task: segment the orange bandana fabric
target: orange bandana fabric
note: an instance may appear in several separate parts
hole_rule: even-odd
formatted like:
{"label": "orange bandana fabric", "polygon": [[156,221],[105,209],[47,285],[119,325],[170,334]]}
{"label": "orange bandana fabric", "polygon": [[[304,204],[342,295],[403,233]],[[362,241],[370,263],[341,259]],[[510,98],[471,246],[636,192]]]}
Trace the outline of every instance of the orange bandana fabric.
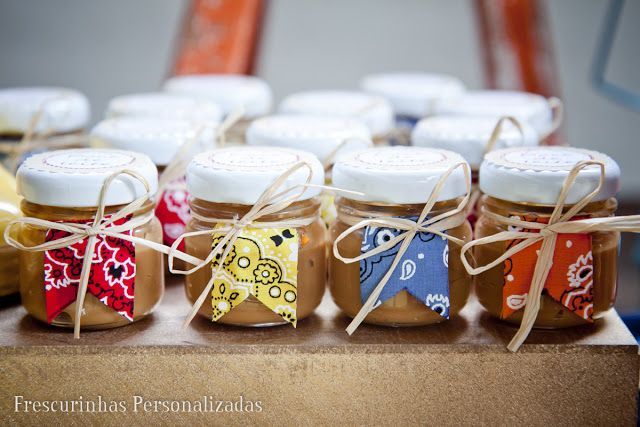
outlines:
{"label": "orange bandana fabric", "polygon": [[[544,292],[572,312],[590,322],[593,322],[593,261],[591,235],[587,234],[558,234],[553,259],[553,264],[544,286]],[[503,300],[501,316],[504,320],[525,306],[525,300],[529,290],[542,242],[538,242],[520,251],[504,262],[504,277]],[[526,217],[521,219],[531,222],[548,222],[545,218]],[[507,249],[518,243],[519,239],[507,242]],[[536,232],[528,229],[521,231]]]}

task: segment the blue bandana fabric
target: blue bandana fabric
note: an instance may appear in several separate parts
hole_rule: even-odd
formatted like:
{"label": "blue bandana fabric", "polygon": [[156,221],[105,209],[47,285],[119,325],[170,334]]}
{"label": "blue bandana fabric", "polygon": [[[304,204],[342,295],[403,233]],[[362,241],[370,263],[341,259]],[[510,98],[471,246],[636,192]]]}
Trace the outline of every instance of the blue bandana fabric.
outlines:
{"label": "blue bandana fabric", "polygon": [[[403,290],[405,290],[435,312],[448,320],[450,307],[449,296],[448,265],[448,240],[437,235],[423,232],[418,232],[414,237],[405,253],[383,289],[375,306],[376,307],[394,296]],[[390,267],[399,249],[401,242],[391,249],[360,261],[360,272],[361,298],[363,305]],[[363,234],[361,253],[365,253],[383,244],[401,233],[397,229],[376,227],[365,227]],[[411,217],[410,220],[416,221],[417,217]]]}

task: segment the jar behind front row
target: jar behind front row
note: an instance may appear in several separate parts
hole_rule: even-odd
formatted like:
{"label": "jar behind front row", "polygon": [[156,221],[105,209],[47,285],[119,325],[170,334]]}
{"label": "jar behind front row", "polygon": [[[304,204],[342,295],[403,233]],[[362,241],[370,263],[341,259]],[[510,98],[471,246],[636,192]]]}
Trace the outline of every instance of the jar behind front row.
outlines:
{"label": "jar behind front row", "polygon": [[[285,209],[260,217],[242,227],[239,236],[222,263],[222,268],[214,280],[211,296],[199,309],[200,314],[220,323],[247,326],[267,326],[290,323],[295,325],[297,321],[310,315],[319,304],[324,293],[326,276],[325,229],[319,215],[319,188],[307,188],[298,199]],[[314,156],[301,151],[267,147],[235,147],[206,152],[195,156],[187,169],[187,186],[192,198],[190,205],[193,217],[187,226],[187,232],[205,232],[185,239],[185,247],[188,254],[205,259],[228,231],[222,231],[232,220],[244,217],[279,176],[298,163],[305,162],[312,166],[312,184],[323,184],[324,176],[322,165]],[[218,270],[221,254],[210,264],[185,277],[187,298],[194,303],[203,292],[214,271]],[[308,170],[302,167],[289,176],[277,192],[306,182]]]}
{"label": "jar behind front row", "polygon": [[[620,169],[612,159],[598,152],[564,147],[530,147],[498,150],[488,154],[480,169],[480,188],[484,193],[480,217],[476,225],[476,238],[488,237],[504,231],[534,231],[506,225],[495,219],[501,217],[520,219],[530,222],[548,223],[564,181],[573,167],[580,161],[599,161],[605,164],[605,180],[601,191],[573,219],[595,218],[612,216],[617,206],[615,195],[619,188]],[[558,233],[552,267],[545,283],[534,327],[543,328],[559,328],[587,324],[600,317],[613,306],[616,292],[617,270],[616,262],[620,233],[599,231],[585,234]],[[521,322],[540,247],[539,243],[519,251],[502,263],[478,275],[475,280],[476,292],[481,303],[491,315],[517,325]],[[601,169],[594,165],[580,171],[566,201],[564,212],[597,187]],[[510,239],[476,246],[473,253],[477,266],[488,265],[520,241]]]}
{"label": "jar behind front row", "polygon": [[[32,156],[23,163],[17,174],[18,191],[24,198],[21,206],[24,216],[47,221],[89,225],[95,217],[101,188],[106,178],[117,171],[124,169],[132,170],[145,178],[154,193],[157,186],[157,174],[155,166],[148,157],[137,153],[115,150],[79,149],[55,151]],[[124,325],[148,315],[160,301],[164,290],[163,255],[141,244],[134,244],[118,238],[98,234],[80,326],[87,329],[102,329]],[[20,251],[20,291],[23,304],[29,314],[39,320],[56,326],[73,327],[75,317],[75,303],[86,246],[86,238],[67,247],[43,251]],[[146,193],[143,184],[127,175],[119,175],[112,183],[106,195],[106,218]],[[148,200],[129,216],[117,221],[116,225],[150,215],[151,219],[131,231],[132,235],[158,243],[162,241],[162,232],[159,222],[153,215],[153,203]],[[58,240],[70,234],[59,229],[22,224],[15,238],[28,247]]]}
{"label": "jar behind front row", "polygon": [[[335,163],[333,175],[335,187],[359,193],[336,199],[338,218],[330,228],[332,243],[350,227],[372,217],[382,221],[395,218],[417,220],[437,182],[447,170],[460,163],[467,164],[459,155],[449,151],[415,147],[387,147],[378,149],[363,150],[345,155]],[[363,321],[368,323],[396,326],[410,326],[437,323],[456,315],[466,303],[470,289],[470,279],[460,261],[461,244],[470,240],[471,228],[462,211],[462,216],[455,226],[445,231],[447,235],[461,240],[457,243],[430,232],[417,232],[383,290],[374,308]],[[330,288],[334,301],[350,317],[356,316],[377,285],[390,268],[399,249],[400,243],[367,258],[348,264],[333,256],[330,265]],[[371,225],[348,234],[335,247],[343,258],[354,258],[378,248],[398,236],[400,231],[391,226]],[[452,211],[458,207],[470,186],[469,177],[461,167],[453,170],[439,194],[428,218]]]}

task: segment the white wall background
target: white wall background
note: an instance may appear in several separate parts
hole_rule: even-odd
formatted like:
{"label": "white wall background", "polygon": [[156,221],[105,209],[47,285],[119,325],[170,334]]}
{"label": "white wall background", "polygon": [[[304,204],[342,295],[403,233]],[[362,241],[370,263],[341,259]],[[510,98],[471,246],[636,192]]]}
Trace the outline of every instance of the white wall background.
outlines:
{"label": "white wall background", "polygon": [[[471,0],[271,0],[267,15],[257,72],[271,83],[278,98],[294,91],[310,88],[350,88],[367,72],[394,70],[428,70],[457,74],[472,88],[482,87],[483,80]],[[75,87],[86,93],[92,101],[94,121],[99,119],[109,98],[117,94],[157,89],[171,67],[174,44],[187,2],[174,0],[106,0],[89,2],[82,0],[0,0],[0,86],[47,84]],[[589,74],[597,39],[608,3],[604,0],[546,1],[567,111],[567,136],[571,144],[601,150],[616,158],[624,169],[623,191],[626,196],[640,196],[640,113],[628,110],[601,96],[589,84]],[[625,8],[621,31],[616,40],[609,77],[640,91],[640,1],[628,0]]]}

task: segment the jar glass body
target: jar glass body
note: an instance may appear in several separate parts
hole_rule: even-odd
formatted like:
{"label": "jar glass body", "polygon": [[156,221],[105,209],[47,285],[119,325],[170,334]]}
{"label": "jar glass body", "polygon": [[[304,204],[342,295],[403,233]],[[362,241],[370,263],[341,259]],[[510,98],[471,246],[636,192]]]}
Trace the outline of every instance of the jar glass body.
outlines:
{"label": "jar glass body", "polygon": [[[319,215],[319,201],[314,199],[296,202],[277,214],[261,217],[260,221],[270,222],[291,220],[301,218],[310,218],[311,224],[297,228],[299,238],[296,318],[300,320],[310,315],[320,303],[324,293],[326,277],[326,229]],[[246,326],[269,326],[289,323],[284,319],[252,296],[249,296],[246,300],[217,320],[218,323]],[[195,198],[190,201],[192,212],[204,218],[229,219],[244,216],[252,206],[247,205],[214,203]],[[206,266],[185,277],[187,299],[193,304],[201,294],[212,275],[212,266]],[[212,250],[212,235],[202,235],[185,238],[186,253],[204,260]],[[209,230],[216,227],[215,223],[200,220],[194,217],[187,225],[187,232]],[[210,319],[213,314],[211,299],[204,301],[198,313]]]}
{"label": "jar glass body", "polygon": [[3,243],[0,247],[0,297],[2,297],[17,293],[19,289],[19,284],[18,280],[19,276],[19,269],[18,250],[10,246]]}
{"label": "jar glass body", "polygon": [[[134,286],[134,321],[141,319],[151,313],[160,301],[164,292],[164,272],[162,254],[144,245],[135,244],[136,272]],[[20,251],[20,292],[23,305],[29,314],[40,321],[47,322],[44,283],[44,252]],[[87,292],[84,304],[84,312],[81,319],[81,328],[86,329],[106,329],[126,325],[131,322]],[[46,206],[23,201],[21,207],[25,216],[54,221],[90,220],[95,216],[96,208],[65,208]],[[134,236],[158,243],[162,243],[162,231],[159,221],[154,216],[150,221],[132,231]],[[21,242],[29,247],[41,244],[45,241],[46,231],[23,223],[19,230]],[[64,327],[73,327],[75,316],[75,302],[66,308],[53,320],[52,325]],[[153,210],[153,203],[149,201],[134,213],[134,217],[147,214]],[[118,211],[122,206],[106,208],[106,215]]]}
{"label": "jar glass body", "polygon": [[[438,323],[446,319],[430,309],[426,305],[403,290],[370,312],[365,319],[365,323],[393,326],[417,326]],[[344,221],[346,217],[365,219],[375,217],[402,217],[419,216],[425,205],[396,205],[359,202],[339,197],[336,201],[338,218],[330,227],[330,241],[332,245],[340,234],[351,226]],[[335,257],[331,251],[329,282],[332,296],[336,304],[350,317],[355,317],[362,307],[359,262],[346,264]],[[448,270],[450,309],[450,317],[455,317],[468,301],[471,285],[471,279],[461,262],[460,255],[461,246],[449,241]],[[353,258],[360,255],[363,237],[363,230],[357,230],[338,243],[338,248],[343,257]],[[466,242],[470,241],[472,232],[467,220],[460,225],[447,231],[448,234]],[[460,200],[437,202],[429,216],[434,216],[454,209]]]}
{"label": "jar glass body", "polygon": [[[617,256],[620,236],[618,232],[590,232],[593,258],[593,319],[599,318],[613,306],[615,300],[617,277]],[[481,213],[475,228],[475,239],[489,236],[508,230],[508,226],[498,223],[482,213],[489,212],[508,217],[512,216],[547,217],[551,215],[554,207],[529,204],[508,202],[485,195],[481,200]],[[500,318],[503,301],[504,274],[505,266],[501,263],[495,267],[476,276],[474,280],[476,293],[480,302],[492,316]],[[538,314],[534,326],[538,328],[561,328],[589,324],[587,320],[569,310],[543,291]],[[473,255],[477,266],[487,265],[505,252],[508,242],[496,242],[474,247]],[[613,215],[617,206],[615,198],[606,201],[590,203],[575,217],[582,218],[590,218],[605,217]],[[515,324],[520,324],[524,312],[524,307],[503,320]]]}

